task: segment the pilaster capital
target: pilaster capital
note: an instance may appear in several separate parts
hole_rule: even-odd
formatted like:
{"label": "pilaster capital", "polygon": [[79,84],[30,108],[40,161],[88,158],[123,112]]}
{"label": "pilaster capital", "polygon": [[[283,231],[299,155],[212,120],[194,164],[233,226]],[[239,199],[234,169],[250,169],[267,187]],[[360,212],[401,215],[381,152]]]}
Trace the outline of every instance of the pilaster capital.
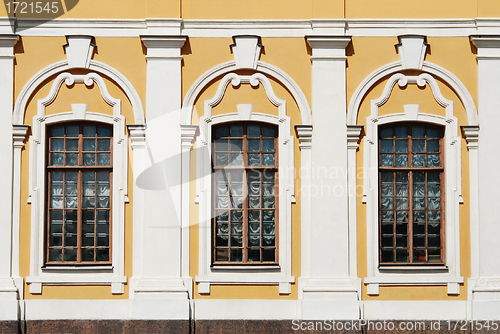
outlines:
{"label": "pilaster capital", "polygon": [[186,40],[186,36],[174,36],[146,35],[142,35],[141,39],[143,43],[147,49],[147,54],[146,58],[173,59],[182,59],[180,51],[184,44]]}
{"label": "pilaster capital", "polygon": [[196,125],[181,125],[181,146],[183,151],[185,150],[189,150],[192,148],[194,139],[196,134],[198,130],[198,126]]}
{"label": "pilaster capital", "polygon": [[471,41],[478,50],[477,55],[477,59],[480,60],[496,59],[500,59],[500,35],[471,35],[470,38]]}
{"label": "pilaster capital", "polygon": [[309,45],[312,49],[312,60],[346,60],[345,49],[351,40],[351,36],[306,36],[307,41]]}
{"label": "pilaster capital", "polygon": [[136,125],[127,125],[130,134],[131,144],[132,149],[141,148],[145,148],[146,140],[146,125],[140,124]]}
{"label": "pilaster capital", "polygon": [[313,126],[311,125],[296,125],[295,128],[298,137],[299,143],[299,147],[301,150],[306,149],[311,149],[312,145],[312,134]]}
{"label": "pilaster capital", "polygon": [[19,39],[19,36],[15,34],[0,34],[0,59],[6,59],[4,58],[13,59],[14,57],[14,47]]}
{"label": "pilaster capital", "polygon": [[359,146],[359,141],[361,133],[363,129],[363,126],[357,125],[348,125],[347,128],[347,145],[348,149],[352,149],[356,150]]}
{"label": "pilaster capital", "polygon": [[24,142],[26,138],[26,136],[30,127],[29,125],[13,125],[13,147],[16,148],[23,148],[24,146]]}
{"label": "pilaster capital", "polygon": [[479,126],[475,125],[469,125],[467,126],[461,126],[461,129],[464,136],[467,142],[467,146],[469,150],[472,149],[477,149],[478,147],[479,131]]}

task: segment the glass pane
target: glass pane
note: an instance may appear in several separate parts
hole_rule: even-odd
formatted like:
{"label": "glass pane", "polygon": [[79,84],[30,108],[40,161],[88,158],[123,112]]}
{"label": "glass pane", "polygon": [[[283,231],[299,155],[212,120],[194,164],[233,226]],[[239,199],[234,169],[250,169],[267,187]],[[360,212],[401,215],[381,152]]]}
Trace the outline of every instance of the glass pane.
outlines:
{"label": "glass pane", "polygon": [[408,211],[397,211],[396,214],[396,221],[399,222],[408,222]]}
{"label": "glass pane", "polygon": [[225,235],[217,235],[216,240],[216,246],[228,246],[228,244],[229,236]]}
{"label": "glass pane", "polygon": [[63,215],[63,211],[61,210],[50,210],[50,221],[51,225],[50,229],[50,233],[62,233]]}
{"label": "glass pane", "polygon": [[84,139],[83,142],[83,151],[94,151],[96,150],[95,139]]}
{"label": "glass pane", "polygon": [[428,140],[427,143],[427,152],[439,152],[439,140]]}
{"label": "glass pane", "polygon": [[64,135],[64,126],[61,126],[57,127],[53,127],[51,130],[51,136],[54,137],[63,137]]}
{"label": "glass pane", "polygon": [[394,164],[393,162],[394,156],[393,154],[381,154],[381,160],[380,165],[383,166],[388,166],[392,167]]}
{"label": "glass pane", "polygon": [[248,221],[251,222],[260,222],[260,210],[248,210]]}
{"label": "glass pane", "polygon": [[408,172],[396,172],[396,183],[407,183],[408,181]]}
{"label": "glass pane", "polygon": [[49,245],[52,246],[62,246],[62,234],[54,234],[50,235]]}
{"label": "glass pane", "polygon": [[248,233],[251,235],[260,235],[260,223],[249,223],[248,226]]}
{"label": "glass pane", "polygon": [[82,260],[88,262],[93,262],[94,260],[94,249],[83,249],[82,252]]}
{"label": "glass pane", "polygon": [[92,233],[87,233],[83,235],[82,241],[82,245],[85,246],[94,246],[94,234]]}
{"label": "glass pane", "polygon": [[95,154],[93,153],[83,153],[83,165],[86,166],[95,166]]}
{"label": "glass pane", "polygon": [[216,200],[216,208],[229,208],[229,197],[217,197]]}
{"label": "glass pane", "polygon": [[425,165],[425,154],[413,154],[412,157],[412,166],[415,167],[424,167]]}
{"label": "glass pane", "polygon": [[404,167],[408,166],[408,155],[406,154],[396,154],[396,167]]}
{"label": "glass pane", "polygon": [[438,223],[431,223],[429,224],[428,225],[428,233],[431,234],[440,234],[440,224]]}
{"label": "glass pane", "polygon": [[97,261],[109,261],[109,249],[97,249],[96,258]]}
{"label": "glass pane", "polygon": [[97,162],[98,166],[110,166],[111,164],[111,154],[109,153],[98,153],[97,156]]}
{"label": "glass pane", "polygon": [[414,236],[413,239],[413,246],[416,247],[425,247],[425,235],[423,236]]}
{"label": "glass pane", "polygon": [[274,182],[275,172],[270,170],[264,170],[262,176],[263,174],[263,181],[261,181],[265,184],[266,183],[270,183],[274,184]]}
{"label": "glass pane", "polygon": [[413,189],[413,195],[417,197],[425,197],[425,185],[423,184],[414,184]]}
{"label": "glass pane", "polygon": [[243,197],[232,197],[231,200],[231,208],[243,208]]}
{"label": "glass pane", "polygon": [[104,184],[100,183],[98,185],[98,196],[110,196],[110,186],[108,182],[108,184]]}
{"label": "glass pane", "polygon": [[274,139],[263,139],[262,142],[262,151],[269,152],[274,152],[275,148],[274,143]]}
{"label": "glass pane", "polygon": [[62,139],[53,139],[52,137],[51,142],[51,151],[64,151],[64,140]]}
{"label": "glass pane", "polygon": [[229,147],[230,151],[235,152],[242,152],[243,150],[243,140],[241,139],[232,139],[231,138]]}
{"label": "glass pane", "polygon": [[406,140],[396,140],[395,143],[395,149],[396,153],[404,153],[408,152],[408,141]]}
{"label": "glass pane", "polygon": [[429,249],[428,252],[428,262],[433,263],[437,263],[441,262],[441,253],[439,249]]}
{"label": "glass pane", "polygon": [[95,197],[91,196],[93,197],[84,197],[83,200],[83,208],[94,208],[95,206]]}
{"label": "glass pane", "polygon": [[428,216],[428,219],[429,223],[439,222],[441,221],[440,212],[441,211],[429,211],[427,212]]}
{"label": "glass pane", "polygon": [[440,165],[440,155],[438,154],[427,154],[427,166],[432,167],[439,167]]}
{"label": "glass pane", "polygon": [[230,246],[233,247],[240,247],[242,246],[242,242],[243,236],[239,235],[232,235],[231,237],[231,241]]}
{"label": "glass pane", "polygon": [[427,129],[427,138],[440,138],[439,129],[430,127],[428,128]]}
{"label": "glass pane", "polygon": [[235,262],[241,262],[242,260],[242,249],[231,249],[231,256],[230,261]]}
{"label": "glass pane", "polygon": [[274,196],[275,192],[274,189],[274,184],[263,184],[263,195],[266,196]]}
{"label": "glass pane", "polygon": [[421,234],[425,235],[425,224],[413,224],[413,232],[416,234]]}
{"label": "glass pane", "polygon": [[395,128],[395,138],[407,138],[408,136],[408,127],[406,126],[398,126],[396,127]]}
{"label": "glass pane", "polygon": [[392,211],[381,211],[381,214],[382,222],[393,222],[394,216],[394,212]]}
{"label": "glass pane", "polygon": [[231,182],[230,185],[230,191],[232,196],[243,196],[243,184],[239,182]]}
{"label": "glass pane", "polygon": [[263,246],[275,246],[275,236],[273,235],[264,235],[263,238]]}
{"label": "glass pane", "polygon": [[50,249],[49,252],[49,261],[62,261],[62,249],[60,248],[58,249]]}
{"label": "glass pane", "polygon": [[275,235],[275,224],[273,223],[263,223],[262,225],[263,230],[263,234],[266,235]]}
{"label": "glass pane", "polygon": [[380,133],[380,137],[383,138],[392,138],[393,136],[393,128],[391,127],[392,128],[387,128],[381,129]]}
{"label": "glass pane", "polygon": [[227,166],[228,164],[229,158],[228,160],[229,155],[226,153],[216,153],[216,166]]}
{"label": "glass pane", "polygon": [[50,162],[51,166],[63,166],[64,162],[64,154],[62,153],[51,153],[50,156],[51,156],[51,160]]}
{"label": "glass pane", "polygon": [[92,185],[95,181],[95,172],[85,171],[82,172],[83,176],[83,182],[86,183],[92,183]]}
{"label": "glass pane", "polygon": [[273,210],[264,210],[263,213],[263,221],[266,222],[275,222],[275,211]]}
{"label": "glass pane", "polygon": [[66,154],[66,166],[77,166],[78,164],[78,154],[76,153],[72,153],[70,154]]}
{"label": "glass pane", "polygon": [[254,182],[248,184],[248,194],[251,196],[256,196],[260,195],[260,183]]}
{"label": "glass pane", "polygon": [[440,184],[432,184],[432,183],[427,185],[428,196],[435,196],[439,197],[440,195]]}
{"label": "glass pane", "polygon": [[243,137],[243,126],[241,125],[231,125],[230,128],[230,136],[233,137]]}
{"label": "glass pane", "polygon": [[[260,246],[260,236],[250,235],[248,237],[248,242],[249,246]],[[250,258],[250,253],[249,256]]]}
{"label": "glass pane", "polygon": [[421,126],[413,126],[412,129],[412,137],[415,138],[424,138],[425,136],[425,128]]}
{"label": "glass pane", "polygon": [[425,140],[412,140],[412,151],[415,152],[424,152],[425,150]]}
{"label": "glass pane", "polygon": [[95,137],[96,135],[96,126],[88,125],[84,125],[83,128],[83,137]]}
{"label": "glass pane", "polygon": [[265,137],[276,137],[275,129],[272,127],[262,126],[262,136]]}
{"label": "glass pane", "polygon": [[381,150],[381,152],[393,152],[393,140],[381,140],[381,146],[380,144]]}
{"label": "glass pane", "polygon": [[425,173],[423,172],[414,172],[413,175],[413,182],[416,183],[424,183],[425,181]]}
{"label": "glass pane", "polygon": [[66,126],[66,137],[78,137],[79,135],[79,126],[77,125],[69,125],[71,126]]}
{"label": "glass pane", "polygon": [[247,147],[249,152],[259,152],[260,150],[260,139],[248,139],[247,141],[248,147]]}
{"label": "glass pane", "polygon": [[225,183],[218,182],[216,186],[216,195],[219,196],[226,196],[229,194],[228,191],[228,185]]}
{"label": "glass pane", "polygon": [[425,198],[420,198],[414,197],[413,201],[414,209],[424,209],[425,207]]}
{"label": "glass pane", "polygon": [[263,159],[262,164],[265,166],[273,166],[275,164],[274,153],[266,153],[262,154],[262,156]]}
{"label": "glass pane", "polygon": [[249,262],[260,261],[260,249],[249,249],[248,252],[248,260]]}
{"label": "glass pane", "polygon": [[66,151],[78,151],[78,144],[79,140],[77,139],[66,139]]}
{"label": "glass pane", "polygon": [[396,239],[396,247],[401,247],[405,248],[408,247],[408,237],[404,236],[397,236]]}
{"label": "glass pane", "polygon": [[216,211],[215,217],[217,222],[228,222],[229,218],[229,213],[227,211],[217,210]]}
{"label": "glass pane", "polygon": [[109,246],[109,236],[108,236],[105,234],[99,234],[98,237],[97,242],[97,246]]}
{"label": "glass pane", "polygon": [[256,125],[248,125],[247,128],[247,137],[251,137],[255,138],[256,137],[260,137],[260,126]]}
{"label": "glass pane", "polygon": [[441,246],[440,241],[440,237],[438,236],[429,236],[428,239],[428,246],[431,247],[439,247]]}
{"label": "glass pane", "polygon": [[439,172],[428,172],[427,175],[428,179],[428,183],[439,183],[440,177],[440,176]]}
{"label": "glass pane", "polygon": [[396,198],[396,209],[399,210],[403,210],[408,209],[408,198]]}
{"label": "glass pane", "polygon": [[414,249],[414,256],[413,254],[414,259],[412,259],[416,262],[425,262],[426,260],[426,252],[427,251],[423,250]]}
{"label": "glass pane", "polygon": [[393,236],[383,236],[381,239],[381,246],[384,247],[393,247],[393,244],[394,240]]}
{"label": "glass pane", "polygon": [[217,127],[215,130],[215,137],[217,138],[224,137],[228,137],[229,135],[229,128],[224,126],[225,127]]}
{"label": "glass pane", "polygon": [[97,130],[97,136],[100,137],[111,137],[111,130],[110,128],[102,127],[98,127]]}
{"label": "glass pane", "polygon": [[54,196],[63,196],[63,186],[61,182],[56,181],[52,181],[51,188],[51,195]]}
{"label": "glass pane", "polygon": [[243,156],[241,153],[238,153],[234,154],[230,154],[230,158],[231,160],[230,165],[233,166],[242,166],[243,164]]}
{"label": "glass pane", "polygon": [[396,184],[396,196],[400,197],[404,197],[408,196],[408,184]]}
{"label": "glass pane", "polygon": [[381,182],[384,183],[392,183],[394,180],[394,173],[392,172],[381,172]]}
{"label": "glass pane", "polygon": [[391,250],[383,250],[381,256],[381,262],[386,263],[390,262],[394,262],[393,255],[394,257],[393,251]]}
{"label": "glass pane", "polygon": [[109,206],[110,204],[109,197],[99,197],[98,200],[99,208],[108,208],[111,206]]}
{"label": "glass pane", "polygon": [[263,207],[266,208],[274,208],[275,206],[275,197],[273,196],[271,197],[263,197]]}
{"label": "glass pane", "polygon": [[260,197],[248,197],[248,208],[256,208],[256,209],[260,208]]}
{"label": "glass pane", "polygon": [[61,209],[63,208],[63,197],[56,196],[52,196],[51,199],[50,207],[52,208]]}
{"label": "glass pane", "polygon": [[228,151],[229,145],[228,147],[229,143],[228,139],[216,139],[215,142],[215,150],[218,151]]}
{"label": "glass pane", "polygon": [[274,262],[275,260],[275,252],[274,248],[272,249],[263,249],[262,252],[262,261],[265,262]]}
{"label": "glass pane", "polygon": [[66,187],[66,196],[77,196],[78,194],[78,185],[75,183],[71,182],[67,182]]}
{"label": "glass pane", "polygon": [[227,249],[217,249],[216,252],[216,261],[228,261],[229,255],[229,250]]}
{"label": "glass pane", "polygon": [[426,207],[430,210],[440,209],[440,198],[438,197],[430,197],[432,198],[428,198],[428,207]]}
{"label": "glass pane", "polygon": [[394,201],[392,197],[382,197],[381,200],[381,209],[387,209],[391,210],[394,209]]}
{"label": "glass pane", "polygon": [[66,197],[65,200],[65,208],[77,208],[78,206],[78,198],[76,197]]}
{"label": "glass pane", "polygon": [[248,154],[248,165],[251,166],[260,166],[260,154]]}
{"label": "glass pane", "polygon": [[242,222],[243,220],[243,211],[237,210],[232,210],[231,213],[231,221],[234,222]]}
{"label": "glass pane", "polygon": [[403,250],[397,249],[396,252],[396,262],[402,262],[404,263],[409,262],[409,251],[407,250],[401,249]]}

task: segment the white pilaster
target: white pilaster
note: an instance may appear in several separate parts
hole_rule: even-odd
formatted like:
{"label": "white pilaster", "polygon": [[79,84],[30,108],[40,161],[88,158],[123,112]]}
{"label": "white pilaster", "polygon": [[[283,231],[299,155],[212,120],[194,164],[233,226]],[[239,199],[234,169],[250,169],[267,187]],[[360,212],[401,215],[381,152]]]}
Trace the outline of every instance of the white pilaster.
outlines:
{"label": "white pilaster", "polygon": [[299,146],[301,153],[301,163],[300,170],[301,186],[299,190],[301,202],[301,276],[298,280],[299,288],[299,298],[303,298],[303,289],[310,275],[310,258],[311,238],[310,236],[311,226],[311,154],[313,129],[312,125],[296,125],[295,128],[299,142]]}
{"label": "white pilaster", "polygon": [[182,249],[181,270],[181,276],[183,277],[184,283],[188,289],[190,298],[192,295],[192,279],[189,270],[190,255],[189,248],[189,237],[190,217],[189,213],[190,209],[190,173],[191,169],[190,156],[195,136],[198,130],[198,125],[181,125],[181,137],[182,159],[182,205],[181,218],[182,236],[181,245]]}
{"label": "white pilaster", "polygon": [[12,120],[13,106],[14,68],[14,47],[18,39],[18,35],[0,35],[0,152],[4,152],[0,166],[0,176],[2,180],[0,188],[0,211],[4,217],[0,226],[0,264],[0,320],[17,320],[18,316],[17,302],[18,296],[18,290],[15,285],[12,276],[13,247],[15,243],[14,239],[12,208],[13,200],[12,196],[13,156],[12,152],[13,138]]}
{"label": "white pilaster", "polygon": [[[500,124],[500,115],[498,111],[500,107],[500,36],[472,36],[472,41],[477,48],[478,76],[478,114],[481,128],[478,135],[477,162],[477,176],[479,192],[477,199],[478,209],[477,215],[478,223],[476,227],[473,221],[473,202],[471,201],[471,247],[472,277],[469,283],[471,291],[472,307],[472,319],[478,319],[492,318],[491,315],[500,313],[500,263],[497,258],[498,242],[497,237],[500,233],[500,219],[497,208],[500,200],[500,175],[494,172],[495,167],[500,163],[500,147],[498,143],[498,124]],[[475,156],[471,152],[471,145],[468,145],[470,158]],[[467,131],[468,139],[472,138],[472,131]],[[471,199],[475,196],[472,192],[474,190],[471,185]],[[471,183],[474,176],[471,169]],[[478,261],[477,266],[473,261]],[[473,236],[476,231],[477,237]]]}
{"label": "white pilaster", "polygon": [[[142,222],[142,257],[133,261],[141,261],[141,270],[135,278],[133,318],[146,319],[150,317],[144,307],[154,299],[158,304],[153,308],[162,308],[176,300],[187,319],[189,315],[188,290],[184,284],[181,274],[182,233],[181,226],[181,166],[182,158],[180,121],[181,115],[181,59],[180,50],[186,40],[184,36],[148,36],[140,36],[147,49],[146,118],[147,122],[146,137],[146,146],[148,154],[144,156],[144,170],[137,177],[137,186],[142,188],[144,196],[144,218]],[[168,313],[163,316],[168,319]]]}
{"label": "white pilaster", "polygon": [[311,198],[310,261],[310,274],[307,284],[303,289],[302,315],[304,319],[323,319],[335,314],[339,318],[356,320],[359,316],[359,279],[351,277],[349,259],[349,238],[347,172],[348,167],[347,152],[346,102],[346,63],[345,48],[351,40],[348,36],[309,36],[307,40],[312,49],[312,108],[313,120]]}

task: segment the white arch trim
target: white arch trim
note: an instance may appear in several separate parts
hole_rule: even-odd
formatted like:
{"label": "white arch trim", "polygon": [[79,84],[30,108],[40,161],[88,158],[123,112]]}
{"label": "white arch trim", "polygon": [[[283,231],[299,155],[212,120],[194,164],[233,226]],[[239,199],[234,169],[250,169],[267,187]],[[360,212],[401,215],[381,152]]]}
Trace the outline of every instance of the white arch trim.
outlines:
{"label": "white arch trim", "polygon": [[[33,76],[23,88],[17,99],[14,107],[13,120],[13,125],[22,125],[24,122],[24,116],[27,103],[34,92],[45,80],[58,73],[73,69],[68,64],[68,60],[64,60],[52,64],[46,67]],[[136,90],[127,78],[113,67],[99,61],[91,60],[90,62],[89,71],[93,71],[106,76],[119,85],[124,91],[127,97],[131,102],[134,115],[134,120],[136,125],[145,124],[144,111],[142,102]],[[96,81],[102,93],[103,82],[101,84]],[[110,104],[106,99],[106,94],[102,94],[107,103]],[[62,80],[59,85],[62,84]]]}
{"label": "white arch trim", "polygon": [[[440,66],[424,60],[422,71],[426,72],[440,78],[450,85],[458,95],[464,106],[466,114],[468,125],[478,125],[478,118],[476,106],[472,97],[462,82],[453,74],[444,68]],[[401,71],[405,69],[400,61],[396,61],[385,65],[379,68],[366,77],[353,94],[348,107],[347,118],[347,125],[356,125],[360,105],[368,90],[383,78],[391,74]],[[442,102],[447,100],[445,99],[440,101],[438,96],[442,97],[441,93],[437,94],[435,89],[437,85],[433,79],[433,85],[430,80],[426,80],[429,84],[438,103],[443,106]]]}
{"label": "white arch trim", "polygon": [[[184,125],[190,125],[192,121],[192,115],[195,102],[201,91],[215,79],[220,76],[239,69],[236,65],[235,61],[233,60],[218,65],[212,68],[199,77],[197,81],[193,84],[187,93],[183,102],[181,124]],[[256,71],[261,72],[274,78],[284,85],[292,95],[298,106],[301,116],[302,125],[311,125],[312,121],[311,110],[306,97],[296,82],[286,73],[277,67],[259,60]],[[268,96],[271,96],[264,82],[260,80],[263,84]],[[273,104],[277,104],[270,99]]]}

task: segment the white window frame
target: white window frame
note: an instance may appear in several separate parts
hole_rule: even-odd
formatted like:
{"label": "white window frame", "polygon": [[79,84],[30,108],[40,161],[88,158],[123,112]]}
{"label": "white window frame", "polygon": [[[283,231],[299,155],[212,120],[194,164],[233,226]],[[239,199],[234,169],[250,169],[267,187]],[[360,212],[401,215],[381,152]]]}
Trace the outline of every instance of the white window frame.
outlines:
{"label": "white window frame", "polygon": [[[366,121],[366,136],[364,140],[364,185],[363,202],[367,205],[367,275],[364,279],[368,295],[379,295],[379,286],[410,285],[447,285],[449,295],[459,295],[459,284],[465,281],[460,275],[460,259],[459,206],[463,201],[461,194],[461,140],[457,118],[453,116],[453,102],[444,98],[441,93],[436,81],[431,75],[424,73],[418,76],[406,76],[398,72],[390,77],[381,96],[377,99],[371,101],[371,114]],[[445,229],[446,233],[445,246],[446,253],[444,266],[390,266],[381,267],[379,263],[379,202],[378,186],[379,182],[378,157],[378,131],[380,126],[399,122],[418,122],[443,126],[445,130],[444,138],[445,198]],[[409,84],[417,84],[421,87],[429,85],[438,104],[446,110],[445,116],[421,113],[419,105],[404,105],[404,112],[381,116],[378,115],[378,109],[387,102],[396,83],[403,87]]]}
{"label": "white window frame", "polygon": [[[291,204],[295,203],[294,192],[294,142],[291,133],[290,119],[286,114],[286,101],[280,99],[275,95],[269,80],[264,74],[258,73],[248,76],[229,73],[222,78],[215,96],[204,104],[205,114],[200,120],[200,134],[197,139],[197,194],[196,201],[199,205],[199,273],[194,279],[198,284],[198,292],[204,294],[210,293],[210,284],[236,284],[279,285],[279,294],[291,294],[291,283],[295,283],[295,278],[291,274]],[[212,214],[212,128],[216,125],[237,121],[266,123],[278,126],[278,156],[279,192],[278,196],[279,214],[277,222],[279,226],[279,264],[266,266],[237,265],[229,266],[212,266],[212,235],[211,230]],[[278,115],[272,115],[257,112],[253,112],[253,104],[238,104],[236,112],[212,116],[212,108],[219,104],[223,97],[226,89],[230,82],[235,86],[242,84],[250,84],[255,87],[262,84],[271,103],[278,108]]]}
{"label": "white window frame", "polygon": [[[37,115],[33,119],[33,132],[30,138],[30,193],[28,201],[31,205],[31,230],[30,275],[25,280],[30,286],[29,293],[34,294],[42,294],[42,285],[111,285],[111,294],[124,294],[124,284],[128,281],[124,275],[124,235],[125,205],[128,201],[127,192],[127,178],[128,138],[126,134],[125,117],[121,115],[121,100],[111,97],[101,76],[96,73],[89,73],[85,75],[75,75],[65,72],[57,76],[47,97],[38,101]],[[79,121],[98,122],[113,126],[113,145],[112,234],[112,266],[86,266],[78,267],[65,265],[45,267],[45,242],[46,230],[45,226],[46,208],[45,196],[46,190],[46,132],[48,127],[52,125]],[[83,83],[87,86],[92,86],[95,82],[103,98],[113,109],[113,115],[99,113],[87,111],[88,104],[72,104],[72,111],[46,115],[45,110],[56,98],[63,82],[67,85],[72,85],[76,83]]]}

